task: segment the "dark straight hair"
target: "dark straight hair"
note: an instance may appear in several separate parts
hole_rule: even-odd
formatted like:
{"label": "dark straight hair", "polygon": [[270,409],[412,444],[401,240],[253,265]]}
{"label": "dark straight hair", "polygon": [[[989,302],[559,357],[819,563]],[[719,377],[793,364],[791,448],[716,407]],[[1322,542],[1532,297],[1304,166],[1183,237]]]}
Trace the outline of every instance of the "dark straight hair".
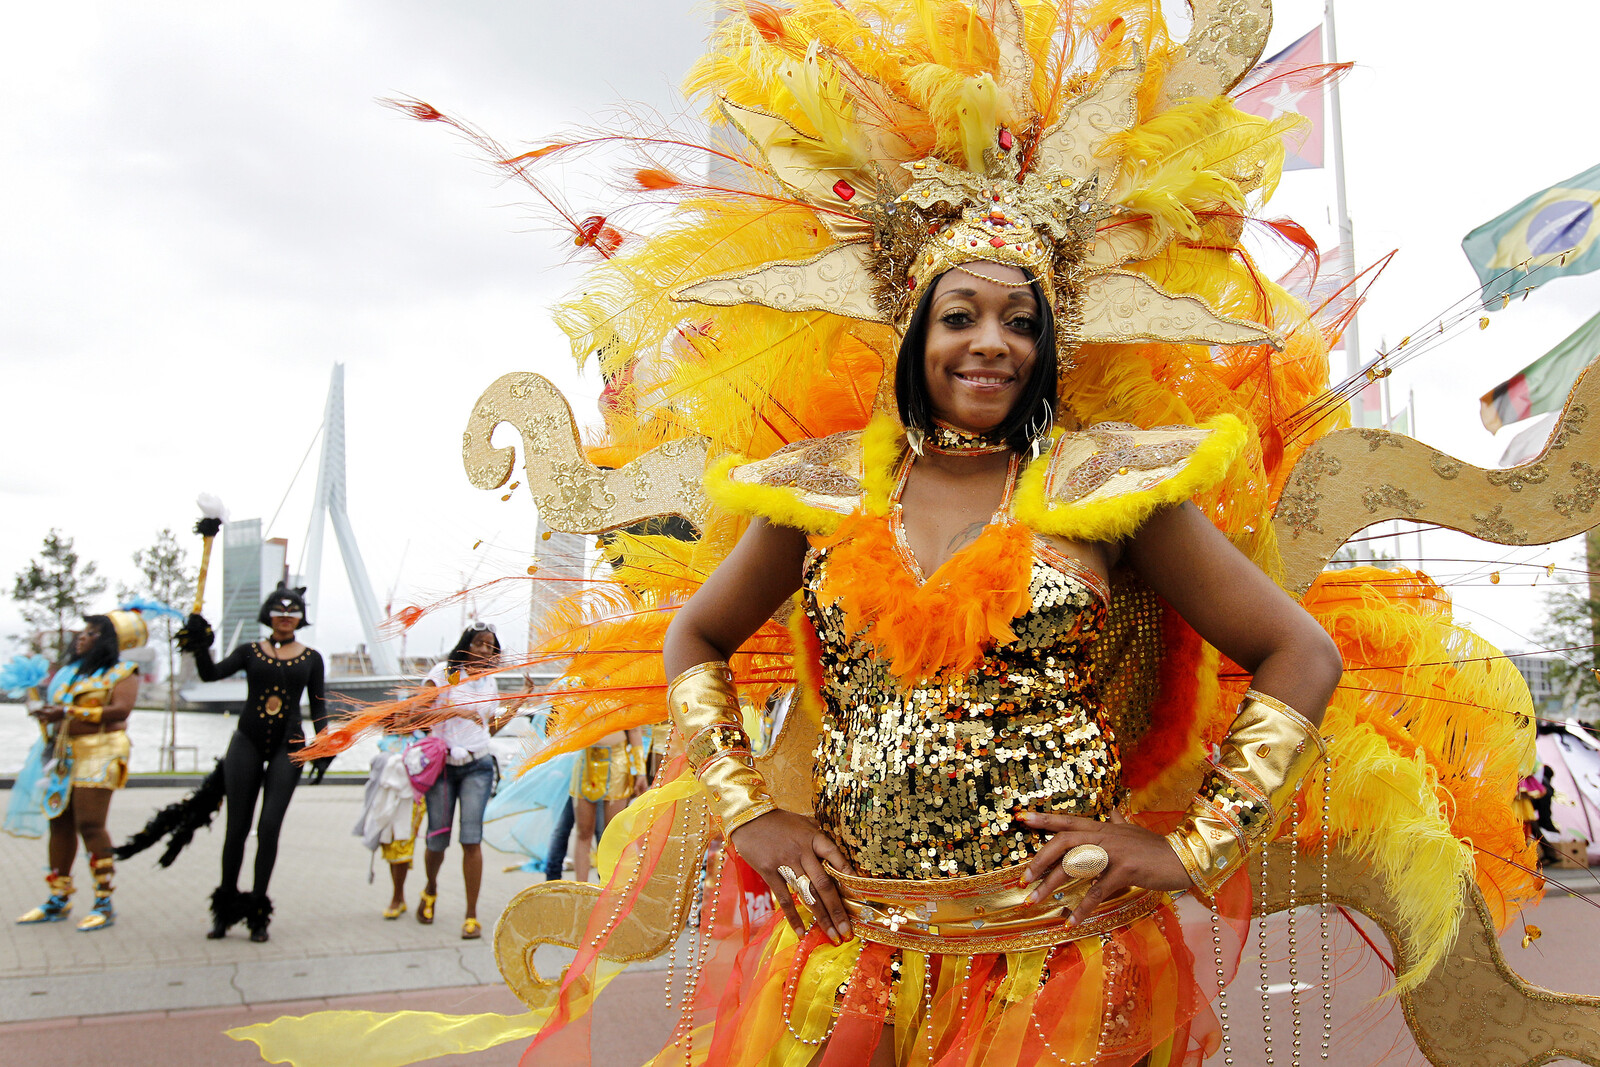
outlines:
{"label": "dark straight hair", "polygon": [[475,638],[481,633],[488,633],[494,643],[494,649],[497,656],[501,653],[501,647],[495,630],[475,624],[464,630],[456,645],[449,654],[447,662],[451,670],[462,670],[467,664],[470,646]]}
{"label": "dark straight hair", "polygon": [[85,624],[95,626],[99,633],[90,648],[80,655],[70,650],[65,662],[76,665],[79,678],[87,677],[118,663],[121,658],[121,651],[114,625],[107,615],[92,615],[83,617]]}
{"label": "dark straight hair", "polygon": [[[1047,404],[1053,417],[1057,402],[1057,344],[1053,310],[1032,272],[1025,271],[1038,307],[1038,329],[1034,338],[1035,350],[1034,369],[1018,400],[1004,422],[991,433],[1004,438],[1012,451],[1025,452],[1034,440],[1029,428]],[[925,358],[930,308],[942,274],[925,289],[907,325],[897,356],[894,387],[899,417],[903,426],[929,432],[933,429],[933,419],[929,403]]]}

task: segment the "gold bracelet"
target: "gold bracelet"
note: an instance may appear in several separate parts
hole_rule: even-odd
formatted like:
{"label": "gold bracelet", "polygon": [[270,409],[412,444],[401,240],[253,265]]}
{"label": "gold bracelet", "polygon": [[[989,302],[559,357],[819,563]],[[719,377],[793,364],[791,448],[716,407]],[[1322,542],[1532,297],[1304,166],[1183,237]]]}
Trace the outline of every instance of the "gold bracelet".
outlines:
{"label": "gold bracelet", "polygon": [[74,705],[67,708],[70,714],[81,721],[93,724],[100,724],[103,716],[103,707],[98,705],[91,705],[80,706]]}
{"label": "gold bracelet", "polygon": [[725,834],[776,808],[763,777],[755,770],[749,742],[743,728],[731,670],[725,661],[709,661],[684,670],[668,687],[667,700],[671,719],[680,736],[690,739],[686,747],[689,763],[711,798],[712,810],[721,818]]}
{"label": "gold bracelet", "polygon": [[1166,837],[1198,889],[1209,897],[1261,845],[1273,835],[1290,806],[1302,779],[1324,752],[1324,742],[1317,727],[1280,700],[1250,689],[1220,747],[1220,760],[1208,769],[1196,797],[1179,826]]}

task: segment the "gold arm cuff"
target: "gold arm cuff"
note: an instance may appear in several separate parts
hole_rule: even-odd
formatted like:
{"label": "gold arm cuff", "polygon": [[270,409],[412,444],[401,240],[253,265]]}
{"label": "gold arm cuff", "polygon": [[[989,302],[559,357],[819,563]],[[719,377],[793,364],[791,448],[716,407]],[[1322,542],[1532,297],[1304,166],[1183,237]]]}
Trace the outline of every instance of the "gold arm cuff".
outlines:
{"label": "gold arm cuff", "polygon": [[630,743],[626,747],[627,766],[629,774],[636,777],[647,774],[646,752],[643,746],[637,746]]}
{"label": "gold arm cuff", "polygon": [[720,724],[705,727],[689,741],[685,748],[685,754],[690,765],[698,771],[720,754],[731,751],[749,752],[751,747],[747,736],[741,728]]}
{"label": "gold arm cuff", "polygon": [[102,722],[104,707],[97,705],[91,706],[72,706],[68,710],[73,717],[84,722],[98,724]]}
{"label": "gold arm cuff", "polygon": [[1220,748],[1220,760],[1206,774],[1200,791],[1183,820],[1167,839],[1198,889],[1210,896],[1245,860],[1250,852],[1271,838],[1291,804],[1303,777],[1324,753],[1324,743],[1316,726],[1278,699],[1250,689]]}
{"label": "gold arm cuff", "polygon": [[667,700],[672,722],[680,735],[692,739],[687,747],[690,763],[710,797],[712,810],[721,818],[725,834],[776,808],[763,777],[755,769],[747,747],[732,747],[734,743],[744,739],[737,697],[730,668],[724,661],[713,661],[693,666],[678,676],[668,687]]}

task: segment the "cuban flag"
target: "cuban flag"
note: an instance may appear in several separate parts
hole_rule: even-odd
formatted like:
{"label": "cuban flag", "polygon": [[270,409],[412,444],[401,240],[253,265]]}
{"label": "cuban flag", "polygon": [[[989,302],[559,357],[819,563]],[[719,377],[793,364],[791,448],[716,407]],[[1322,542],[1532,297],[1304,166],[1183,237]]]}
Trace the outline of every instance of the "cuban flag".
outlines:
{"label": "cuban flag", "polygon": [[1480,278],[1484,307],[1497,311],[1513,297],[1556,277],[1582,274],[1600,268],[1600,222],[1600,165],[1531,196],[1503,214],[1471,231],[1462,241],[1463,250]]}
{"label": "cuban flag", "polygon": [[1348,68],[1348,64],[1329,65],[1323,62],[1322,27],[1318,26],[1275,55],[1259,63],[1234,94],[1234,102],[1242,111],[1268,119],[1287,114],[1299,114],[1310,121],[1303,138],[1297,145],[1291,137],[1284,170],[1314,169],[1324,167],[1324,88]]}

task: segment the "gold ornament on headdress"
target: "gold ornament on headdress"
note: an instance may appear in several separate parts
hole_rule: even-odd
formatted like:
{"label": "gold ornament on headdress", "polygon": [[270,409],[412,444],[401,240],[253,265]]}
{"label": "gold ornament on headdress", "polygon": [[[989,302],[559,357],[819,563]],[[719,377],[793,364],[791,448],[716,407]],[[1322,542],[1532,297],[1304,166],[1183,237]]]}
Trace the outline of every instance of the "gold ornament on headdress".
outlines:
{"label": "gold ornament on headdress", "polygon": [[[1137,63],[1108,72],[1096,87],[1081,96],[1024,151],[1022,139],[1001,125],[992,145],[969,149],[967,169],[933,157],[895,166],[889,159],[841,169],[821,141],[778,117],[738,105],[724,96],[719,105],[732,126],[750,142],[788,193],[812,206],[836,244],[802,261],[783,260],[687,284],[671,294],[679,301],[722,307],[753,303],[787,312],[822,311],[903,329],[927,287],[947,270],[988,261],[1018,267],[1035,279],[1056,313],[1058,342],[1064,355],[1083,343],[1173,342],[1230,345],[1261,343],[1282,347],[1282,339],[1263,325],[1219,314],[1198,296],[1170,292],[1122,265],[1155,257],[1171,241],[1146,219],[1111,200],[1123,163],[1110,149],[1114,138],[1135,126],[1143,66]],[[1028,114],[1033,64],[1021,38],[1023,19],[1013,3],[996,4],[995,25],[1005,63],[997,81],[984,74],[977,81]]]}

